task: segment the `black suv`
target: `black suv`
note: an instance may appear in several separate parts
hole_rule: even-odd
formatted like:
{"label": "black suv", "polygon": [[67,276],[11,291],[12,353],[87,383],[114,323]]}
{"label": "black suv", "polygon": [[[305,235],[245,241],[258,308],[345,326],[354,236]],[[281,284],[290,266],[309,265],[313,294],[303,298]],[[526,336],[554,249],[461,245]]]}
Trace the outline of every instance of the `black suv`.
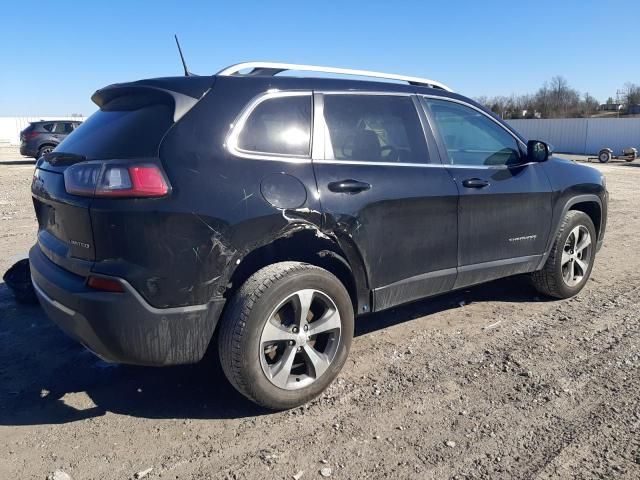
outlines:
{"label": "black suv", "polygon": [[20,150],[21,155],[36,158],[36,159],[50,152],[76,128],[80,125],[80,121],[41,121],[31,122],[20,134],[21,145]]}
{"label": "black suv", "polygon": [[[44,310],[62,329],[107,361],[156,366],[198,362],[213,342],[230,383],[250,399],[274,410],[297,406],[317,396],[332,382],[346,361],[357,316],[509,275],[529,274],[537,290],[559,299],[578,294],[588,279],[605,232],[608,196],[603,176],[596,169],[552,156],[546,143],[527,140],[475,102],[431,80],[367,72],[285,64],[249,63],[227,68],[216,75],[153,79],[107,86],[91,98],[101,108],[51,153],[38,160],[31,188],[39,226],[37,243],[30,251],[31,278]],[[389,78],[407,83],[328,78],[301,78],[275,75],[289,68]]]}

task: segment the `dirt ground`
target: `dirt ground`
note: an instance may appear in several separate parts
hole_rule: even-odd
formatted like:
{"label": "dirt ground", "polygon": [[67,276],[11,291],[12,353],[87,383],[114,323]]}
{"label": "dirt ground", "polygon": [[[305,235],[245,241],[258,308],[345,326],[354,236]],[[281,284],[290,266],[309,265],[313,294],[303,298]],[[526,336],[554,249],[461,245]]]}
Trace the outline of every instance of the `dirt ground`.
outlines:
{"label": "dirt ground", "polygon": [[[146,478],[206,479],[321,478],[492,478],[640,478],[640,259],[636,244],[640,230],[640,163],[597,165],[607,176],[611,199],[606,244],[598,255],[591,280],[580,296],[563,302],[540,298],[522,277],[503,280],[358,319],[351,357],[339,378],[323,396],[305,407],[282,413],[270,413],[255,407],[232,389],[218,368],[207,362],[195,366],[161,369],[114,366],[104,363],[65,336],[36,308],[16,305],[5,285],[0,282],[0,479],[43,479],[60,469],[76,479],[127,479],[152,467]],[[33,244],[36,229],[29,193],[33,164],[16,159],[0,160],[0,273],[5,270]]]}

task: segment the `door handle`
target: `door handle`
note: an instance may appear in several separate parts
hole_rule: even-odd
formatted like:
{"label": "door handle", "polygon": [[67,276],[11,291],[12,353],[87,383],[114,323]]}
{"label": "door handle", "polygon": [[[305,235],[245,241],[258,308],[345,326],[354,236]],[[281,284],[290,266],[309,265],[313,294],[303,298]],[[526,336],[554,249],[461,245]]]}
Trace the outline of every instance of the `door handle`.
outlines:
{"label": "door handle", "polygon": [[371,188],[371,185],[368,183],[355,180],[351,179],[347,179],[339,181],[328,183],[328,189],[333,192],[338,193],[348,193],[353,194],[368,190]]}
{"label": "door handle", "polygon": [[477,178],[470,178],[472,179],[467,179],[462,181],[462,185],[467,188],[483,188],[489,185],[488,181]]}

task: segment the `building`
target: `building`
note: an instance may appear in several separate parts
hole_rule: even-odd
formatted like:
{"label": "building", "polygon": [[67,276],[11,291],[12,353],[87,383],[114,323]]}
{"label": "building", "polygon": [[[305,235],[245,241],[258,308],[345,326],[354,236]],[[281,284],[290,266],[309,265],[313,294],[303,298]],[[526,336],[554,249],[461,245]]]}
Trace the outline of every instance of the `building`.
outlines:
{"label": "building", "polygon": [[607,104],[602,104],[599,106],[599,110],[602,111],[620,111],[624,109],[624,105],[620,103],[605,103]]}

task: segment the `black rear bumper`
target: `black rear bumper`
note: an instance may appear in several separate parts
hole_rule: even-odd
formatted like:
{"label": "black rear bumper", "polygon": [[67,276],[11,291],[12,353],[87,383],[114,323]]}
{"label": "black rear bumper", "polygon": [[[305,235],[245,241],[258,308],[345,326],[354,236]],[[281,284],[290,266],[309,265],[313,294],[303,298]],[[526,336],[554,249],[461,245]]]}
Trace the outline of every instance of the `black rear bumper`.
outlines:
{"label": "black rear bumper", "polygon": [[23,156],[34,157],[34,159],[37,155],[37,149],[35,149],[31,147],[27,144],[25,143],[21,143],[20,148],[20,154]]}
{"label": "black rear bumper", "polygon": [[159,366],[192,363],[199,361],[205,354],[224,304],[223,300],[215,301],[202,305],[161,309],[150,306],[127,281],[118,279],[124,288],[124,293],[101,292],[87,287],[84,278],[62,269],[49,260],[36,244],[31,250],[29,256],[33,284],[37,297],[48,316],[67,334],[80,342],[100,357],[111,362],[140,365]]}

